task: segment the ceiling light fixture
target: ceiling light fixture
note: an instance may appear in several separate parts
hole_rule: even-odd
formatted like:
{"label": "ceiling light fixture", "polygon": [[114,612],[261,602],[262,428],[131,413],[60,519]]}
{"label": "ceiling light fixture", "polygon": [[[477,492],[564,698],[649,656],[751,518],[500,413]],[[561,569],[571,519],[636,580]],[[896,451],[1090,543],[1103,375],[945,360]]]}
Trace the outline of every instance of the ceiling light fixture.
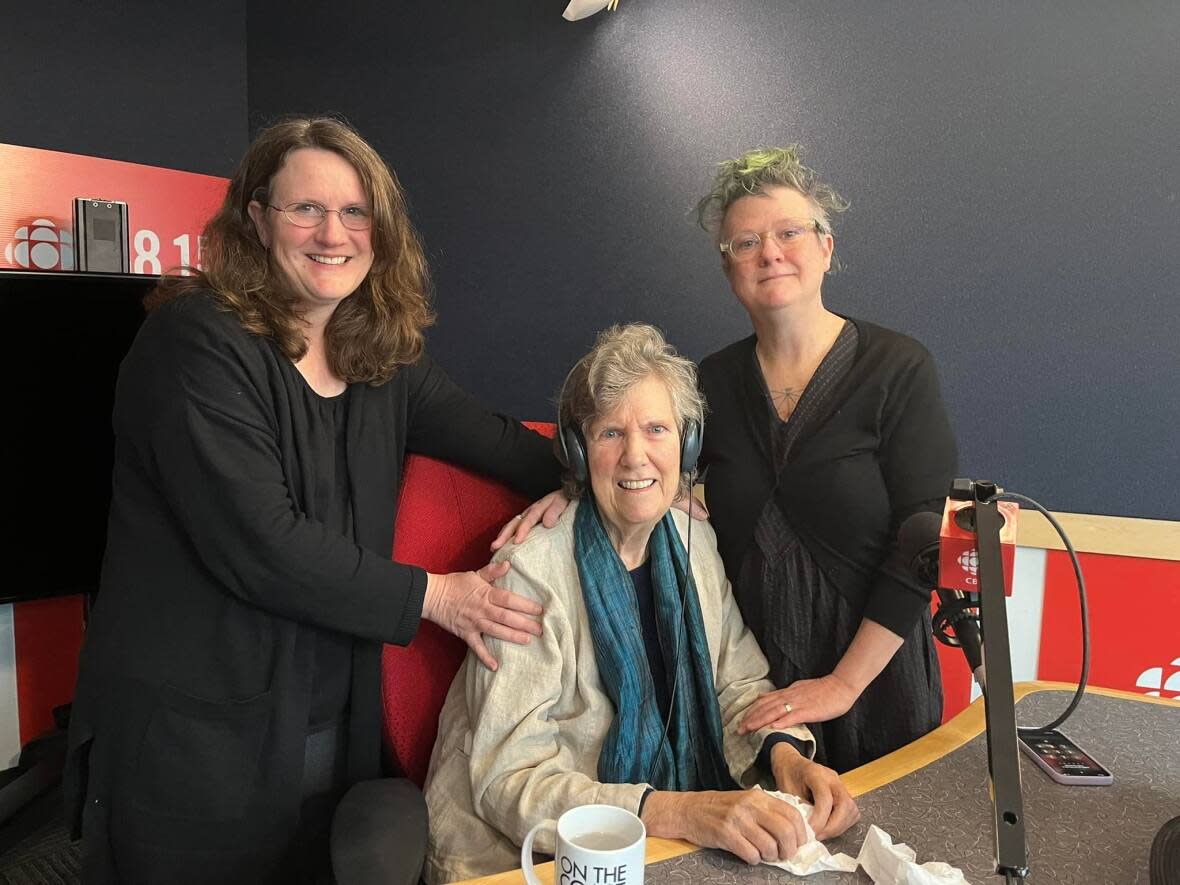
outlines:
{"label": "ceiling light fixture", "polygon": [[576,21],[590,16],[604,9],[612,11],[618,8],[619,0],[571,0],[563,13],[563,18],[570,21]]}

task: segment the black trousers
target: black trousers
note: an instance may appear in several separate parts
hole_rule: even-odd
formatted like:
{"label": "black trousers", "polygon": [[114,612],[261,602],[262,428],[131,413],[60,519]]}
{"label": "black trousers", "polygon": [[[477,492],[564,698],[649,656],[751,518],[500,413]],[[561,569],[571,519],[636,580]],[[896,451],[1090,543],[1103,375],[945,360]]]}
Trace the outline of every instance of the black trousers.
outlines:
{"label": "black trousers", "polygon": [[418,885],[422,871],[427,848],[428,828],[427,808],[422,792],[410,780],[389,778],[362,782],[350,787],[337,806],[331,824],[330,847],[332,871],[336,885]]}
{"label": "black trousers", "polygon": [[342,716],[333,727],[322,728],[307,737],[303,783],[304,793],[298,850],[301,856],[297,878],[308,885],[418,885],[427,847],[427,808],[421,791],[409,780],[392,778],[363,781],[349,787],[346,783],[346,745]]}

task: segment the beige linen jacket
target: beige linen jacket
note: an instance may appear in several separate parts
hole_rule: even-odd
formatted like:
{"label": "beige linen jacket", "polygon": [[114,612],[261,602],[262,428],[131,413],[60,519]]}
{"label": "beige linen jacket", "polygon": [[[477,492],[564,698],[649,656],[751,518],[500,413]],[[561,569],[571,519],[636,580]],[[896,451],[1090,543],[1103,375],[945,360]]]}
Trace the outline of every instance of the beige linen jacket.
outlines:
{"label": "beige linen jacket", "polygon": [[[430,841],[424,879],[432,885],[518,868],[519,847],[532,825],[580,805],[602,803],[636,811],[648,784],[608,784],[597,781],[598,754],[615,712],[600,680],[574,556],[574,503],[552,530],[537,526],[525,542],[496,556],[512,558],[512,567],[501,585],[544,605],[543,634],[524,646],[487,639],[500,668],[492,673],[470,653],[454,679],[442,710],[425,790],[430,818]],[[765,678],[769,667],[754,637],[745,626],[726,580],[713,529],[703,521],[693,523],[692,563],[715,680],[724,734],[724,752],[733,778],[747,788],[761,779],[753,764],[770,729],[741,737],[736,732],[743,712],[761,693],[775,689]],[[550,855],[556,850],[551,837],[537,836],[536,850]],[[815,746],[805,726],[785,731],[797,738]],[[688,518],[678,510],[672,511],[683,541]]]}

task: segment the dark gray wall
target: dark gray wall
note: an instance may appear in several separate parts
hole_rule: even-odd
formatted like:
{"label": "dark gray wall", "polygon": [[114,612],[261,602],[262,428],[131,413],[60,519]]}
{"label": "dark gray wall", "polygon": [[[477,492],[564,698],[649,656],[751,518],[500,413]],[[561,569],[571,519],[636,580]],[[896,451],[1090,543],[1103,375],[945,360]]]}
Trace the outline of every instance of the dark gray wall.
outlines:
{"label": "dark gray wall", "polygon": [[215,0],[200,12],[148,3],[27,5],[6,19],[0,61],[0,140],[228,176],[244,148],[248,127],[285,113],[334,111],[347,115],[389,157],[409,190],[436,269],[440,323],[431,333],[431,348],[457,379],[494,405],[525,417],[549,417],[551,396],[569,362],[611,321],[656,321],[687,354],[698,358],[747,332],[746,319],[723,284],[709,240],[688,217],[715,161],[758,143],[801,141],[811,161],[854,203],[836,231],[845,268],[824,291],[833,308],[911,332],[935,352],[961,445],[963,473],[993,477],[1058,509],[1179,519],[1180,461],[1173,444],[1180,421],[1180,312],[1173,303],[1180,281],[1177,163],[1180,138],[1180,6],[1170,2],[806,4],[772,0],[624,0],[621,11],[574,24],[559,19],[564,0],[357,2],[326,14],[319,3]]}
{"label": "dark gray wall", "polygon": [[64,151],[217,175],[230,175],[247,144],[246,41],[244,5],[234,0],[213,0],[196,5],[140,1],[95,3],[67,0],[53,3],[5,3],[0,23],[0,142]]}
{"label": "dark gray wall", "polygon": [[853,202],[837,230],[837,251],[847,267],[824,286],[830,307],[913,333],[935,353],[960,443],[962,471],[1037,497],[1056,510],[1180,519],[1179,423],[1180,239],[1176,145],[1180,143],[1180,3],[796,2],[781,0],[623,0],[619,12],[572,24],[559,18],[565,0],[364,2],[327,17],[307,0],[251,0],[248,21],[251,125],[289,112],[342,112],[379,146],[407,186],[435,268],[440,322],[431,333],[431,349],[458,380],[492,404],[522,416],[545,419],[565,369],[609,322],[643,319],[658,323],[684,352],[698,358],[749,332],[746,318],[729,293],[710,242],[688,216],[716,161],[761,143],[802,142],[812,163]]}

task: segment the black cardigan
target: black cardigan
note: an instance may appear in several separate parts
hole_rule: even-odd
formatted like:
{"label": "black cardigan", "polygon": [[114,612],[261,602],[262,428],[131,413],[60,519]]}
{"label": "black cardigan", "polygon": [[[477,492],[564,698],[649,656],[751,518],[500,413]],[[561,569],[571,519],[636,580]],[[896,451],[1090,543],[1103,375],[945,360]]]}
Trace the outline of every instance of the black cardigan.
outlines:
{"label": "black cardigan", "polygon": [[[379,676],[381,642],[406,644],[417,632],[426,584],[424,570],[390,561],[403,457],[408,449],[467,466],[536,496],[556,488],[560,471],[548,441],[508,418],[486,412],[425,356],[381,386],[351,385],[346,438],[355,542],[307,516],[316,483],[306,456],[305,380],[271,340],[250,334],[207,293],[180,296],[148,317],[120,370],[114,414],[116,445],[111,516],[100,591],[86,639],[71,727],[67,794],[76,816],[86,798],[87,845],[105,843],[113,802],[114,837],[140,840],[160,854],[161,872],[183,856],[205,881],[265,881],[275,873],[297,822],[317,635],[329,631],[354,638],[347,774],[351,782],[379,775],[381,706]],[[100,881],[112,865],[100,857],[92,871]]]}
{"label": "black cardigan", "polygon": [[933,359],[925,348],[914,339],[861,320],[852,320],[858,329],[858,348],[852,365],[829,399],[829,407],[796,443],[782,478],[777,477],[770,441],[767,401],[754,357],[755,335],[743,339],[704,359],[699,376],[709,409],[700,464],[707,469],[706,496],[728,576],[735,584],[761,509],[776,485],[782,511],[834,586],[869,618],[905,638],[930,602],[930,591],[912,580],[896,549],[897,529],[906,517],[921,510],[940,510],[956,467],[956,444],[942,403]]}

